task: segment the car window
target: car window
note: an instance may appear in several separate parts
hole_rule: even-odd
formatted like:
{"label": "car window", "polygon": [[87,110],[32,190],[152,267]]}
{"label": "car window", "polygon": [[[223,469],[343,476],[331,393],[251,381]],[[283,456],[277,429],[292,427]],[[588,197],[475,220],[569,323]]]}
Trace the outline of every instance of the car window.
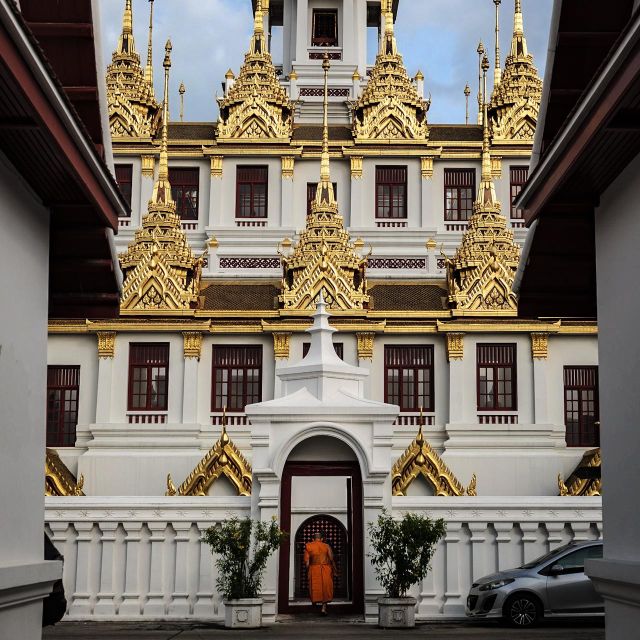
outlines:
{"label": "car window", "polygon": [[584,563],[586,559],[595,558],[602,558],[603,554],[603,549],[602,545],[595,545],[593,546],[583,547],[553,562],[552,564],[562,566],[565,571],[571,572],[584,570]]}
{"label": "car window", "polygon": [[549,552],[525,564],[521,565],[521,569],[531,569],[541,564],[542,564],[556,556],[559,553],[564,551],[572,546],[572,543],[568,543]]}

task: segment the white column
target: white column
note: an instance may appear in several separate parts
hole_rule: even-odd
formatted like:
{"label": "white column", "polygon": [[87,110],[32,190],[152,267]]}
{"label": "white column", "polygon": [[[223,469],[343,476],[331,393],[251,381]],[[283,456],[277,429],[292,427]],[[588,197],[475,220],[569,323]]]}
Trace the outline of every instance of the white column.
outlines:
{"label": "white column", "polygon": [[173,595],[172,601],[168,608],[168,616],[186,617],[189,615],[188,586],[188,574],[189,570],[188,555],[188,549],[190,536],[191,522],[174,522],[173,525],[176,533],[175,542],[175,560],[174,569],[175,577]]}
{"label": "white column", "polygon": [[450,410],[449,421],[452,424],[461,424],[465,422],[465,406],[464,361],[462,360],[451,360],[449,363],[449,391],[450,397],[449,406]]}
{"label": "white column", "polygon": [[198,382],[198,369],[203,337],[201,332],[183,332],[183,348],[184,360],[182,422],[184,424],[195,424],[197,421],[197,406],[198,396],[197,392]]}
{"label": "white column", "polygon": [[534,409],[534,422],[537,424],[548,424],[549,420],[548,404],[549,400],[548,387],[549,372],[548,369],[548,335],[544,333],[532,333],[531,338],[533,365],[533,387]]}
{"label": "white column", "polygon": [[211,158],[210,200],[209,201],[208,228],[213,229],[224,225],[223,221],[222,202],[222,189],[223,167],[223,161],[221,156],[216,156]]}
{"label": "white column", "polygon": [[504,570],[512,568],[521,564],[521,560],[519,550],[515,547],[515,543],[512,536],[514,527],[512,522],[495,522],[494,526],[497,534],[496,541],[498,553],[498,570]]}
{"label": "white column", "polygon": [[297,63],[306,62],[308,58],[307,50],[310,45],[310,40],[308,36],[308,15],[309,13],[308,0],[298,0],[297,7],[297,26],[296,49],[296,59]]}
{"label": "white column", "polygon": [[[196,600],[194,606],[194,616],[197,618],[209,618],[218,616],[218,602],[214,597],[215,588],[214,583],[214,559],[208,546],[204,543],[198,542],[199,564],[199,571],[197,588],[196,593]],[[209,522],[198,522],[197,525],[201,538],[206,530],[213,523]]]}
{"label": "white column", "polygon": [[125,563],[125,586],[123,596],[123,600],[119,608],[119,615],[125,617],[141,615],[140,582],[139,578],[140,574],[140,554],[142,522],[136,521],[124,521],[123,526],[126,532],[125,547],[126,558]]}
{"label": "white column", "polygon": [[372,226],[364,218],[364,180],[363,173],[358,177],[353,175],[353,171],[352,170],[351,183],[351,199],[349,228],[359,228],[367,226]]}
{"label": "white column", "polygon": [[285,174],[283,166],[283,174],[281,178],[281,216],[280,225],[283,227],[290,227],[294,225],[293,207],[294,203],[294,186],[293,173],[289,174]]}
{"label": "white column", "polygon": [[495,567],[488,565],[488,555],[486,552],[485,545],[487,541],[487,522],[472,521],[468,524],[471,534],[470,545],[472,557],[472,572],[471,579],[473,580],[495,572]]}
{"label": "white column", "polygon": [[444,539],[446,555],[446,582],[445,601],[443,609],[444,615],[457,617],[464,614],[466,594],[462,595],[460,586],[461,556],[462,545],[460,537],[462,522],[456,521],[447,522],[447,531]]}
{"label": "white column", "polygon": [[112,391],[113,377],[113,364],[115,352],[115,348],[116,332],[98,332],[97,336],[98,346],[98,368],[97,389],[96,412],[95,422],[98,424],[105,424],[111,422]]}
{"label": "white column", "polygon": [[77,533],[77,552],[75,590],[74,599],[69,609],[70,616],[88,616],[93,613],[91,600],[90,575],[92,571],[92,567],[90,561],[93,539],[93,522],[75,522],[74,526]]}
{"label": "white column", "polygon": [[96,604],[94,610],[94,616],[105,615],[111,616],[115,615],[114,566],[114,554],[117,524],[116,522],[101,522],[100,526],[102,533],[101,537],[102,555],[100,569],[100,585]]}
{"label": "white column", "polygon": [[149,589],[148,599],[144,605],[143,615],[147,617],[160,618],[165,616],[164,592],[163,587],[164,557],[164,547],[166,522],[149,522],[151,550]]}
{"label": "white column", "polygon": [[148,204],[152,197],[154,181],[153,168],[152,168],[150,173],[144,172],[142,173],[140,195],[140,204],[138,211],[132,210],[132,218],[131,222],[133,229],[141,226],[142,216],[148,211]]}

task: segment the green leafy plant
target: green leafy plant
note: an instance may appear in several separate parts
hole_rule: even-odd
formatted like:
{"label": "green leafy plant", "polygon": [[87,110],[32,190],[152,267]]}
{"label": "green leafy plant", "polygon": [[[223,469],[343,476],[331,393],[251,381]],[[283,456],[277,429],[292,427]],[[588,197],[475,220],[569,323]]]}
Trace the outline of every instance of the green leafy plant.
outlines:
{"label": "green leafy plant", "polygon": [[430,563],[437,543],[445,534],[447,528],[443,519],[432,520],[427,517],[407,512],[402,519],[395,519],[384,509],[375,523],[367,523],[373,553],[369,554],[376,576],[384,588],[388,597],[395,598],[404,597],[411,586],[415,585],[425,578],[430,568]]}
{"label": "green leafy plant", "polygon": [[210,547],[213,554],[218,556],[215,561],[218,572],[216,586],[219,592],[228,600],[259,597],[264,571],[269,558],[288,535],[279,528],[275,519],[270,522],[255,521],[249,518],[241,519],[235,516],[218,525],[208,528],[202,538]]}

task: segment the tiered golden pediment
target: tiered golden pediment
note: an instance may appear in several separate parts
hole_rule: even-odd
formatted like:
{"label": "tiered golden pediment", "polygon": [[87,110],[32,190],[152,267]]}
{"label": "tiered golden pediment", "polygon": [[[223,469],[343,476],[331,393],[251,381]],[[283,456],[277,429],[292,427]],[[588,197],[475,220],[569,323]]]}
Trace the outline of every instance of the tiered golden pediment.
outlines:
{"label": "tiered golden pediment", "polygon": [[[512,288],[519,262],[520,248],[514,241],[513,232],[507,228],[507,220],[501,213],[501,206],[497,199],[493,182],[489,144],[487,104],[485,103],[483,113],[483,125],[482,178],[468,227],[453,259],[447,259],[447,280],[449,292],[449,302],[455,315],[517,315],[517,298]],[[489,64],[485,56],[483,63],[486,96],[486,74]]]}
{"label": "tiered golden pediment", "polygon": [[158,178],[155,183],[147,214],[143,215],[142,226],[136,231],[134,240],[120,257],[120,263],[125,277],[121,301],[121,313],[177,312],[182,313],[194,309],[197,303],[203,259],[194,257],[184,232],[172,197],[168,174],[167,132],[168,122],[168,78],[171,46],[168,41],[164,60],[165,74],[165,91],[161,148]]}
{"label": "tiered golden pediment", "polygon": [[83,496],[84,477],[81,475],[77,480],[63,462],[56,451],[46,448],[45,471],[45,495],[50,496]]}
{"label": "tiered golden pediment", "polygon": [[490,108],[490,115],[494,142],[517,141],[532,142],[536,128],[542,93],[542,81],[533,62],[533,56],[529,54],[524,33],[521,0],[515,0],[514,29],[510,52],[506,59],[505,67],[502,73],[500,83],[494,88]]}
{"label": "tiered golden pediment", "polygon": [[126,0],[123,18],[123,26],[117,48],[112,55],[112,63],[108,66],[106,77],[108,110],[111,135],[115,137],[150,137],[155,134],[159,122],[160,108],[154,96],[152,80],[141,67],[140,55],[136,52],[132,27],[132,13],[131,0]]}
{"label": "tiered golden pediment", "polygon": [[252,483],[252,473],[251,466],[230,439],[223,424],[222,432],[220,438],[182,484],[176,488],[169,473],[167,480],[167,488],[166,495],[171,496],[177,495],[184,496],[206,496],[213,483],[223,475],[230,481],[240,495],[246,496],[251,495]]}
{"label": "tiered golden pediment", "polygon": [[406,496],[408,488],[417,477],[422,476],[433,486],[435,496],[461,496],[465,495],[476,496],[476,475],[473,475],[469,486],[466,490],[445,463],[424,438],[421,425],[417,437],[405,451],[392,468],[392,492],[394,496]]}
{"label": "tiered golden pediment", "polygon": [[291,256],[282,255],[283,271],[282,292],[279,299],[284,310],[315,310],[315,299],[320,292],[324,291],[330,310],[361,310],[366,308],[370,297],[366,293],[365,266],[368,259],[360,256],[344,225],[343,218],[339,213],[330,173],[328,138],[327,91],[328,55],[323,61],[325,95],[324,106],[323,146],[321,164],[321,177],[316,190],[316,195],[306,220],[306,227],[302,232]]}
{"label": "tiered golden pediment", "polygon": [[564,496],[600,496],[602,491],[601,472],[601,467],[602,461],[600,448],[596,448],[585,452],[581,461],[569,477],[563,482],[561,475],[558,475],[558,481],[559,495]]}
{"label": "tiered golden pediment", "polygon": [[262,2],[258,0],[255,11],[254,30],[249,49],[239,75],[226,96],[218,100],[220,111],[217,138],[221,140],[248,140],[289,141],[292,135],[293,123],[293,104],[278,80],[271,56],[268,50],[267,39],[264,32]]}
{"label": "tiered golden pediment", "polygon": [[426,142],[428,135],[426,115],[430,104],[420,97],[416,86],[408,76],[402,57],[398,52],[394,30],[392,0],[383,0],[383,9],[385,17],[385,31],[380,43],[380,48],[368,82],[361,97],[353,106],[353,133],[357,142],[378,142],[382,140],[391,140],[403,142],[412,141]]}

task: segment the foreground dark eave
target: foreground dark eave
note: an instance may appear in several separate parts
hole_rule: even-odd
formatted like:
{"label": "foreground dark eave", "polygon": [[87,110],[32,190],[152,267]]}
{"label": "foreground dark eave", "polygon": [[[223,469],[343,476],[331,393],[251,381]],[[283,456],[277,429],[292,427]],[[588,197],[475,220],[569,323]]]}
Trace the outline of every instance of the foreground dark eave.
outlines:
{"label": "foreground dark eave", "polygon": [[[50,276],[50,317],[112,317],[117,315],[119,302],[118,275],[111,248],[111,235],[117,227],[118,216],[126,214],[127,207],[114,180],[104,162],[91,8],[90,0],[62,0],[44,3],[38,0],[21,0],[21,14],[10,0],[0,0],[0,142],[3,152],[51,213]],[[32,30],[43,39],[40,43]]]}

